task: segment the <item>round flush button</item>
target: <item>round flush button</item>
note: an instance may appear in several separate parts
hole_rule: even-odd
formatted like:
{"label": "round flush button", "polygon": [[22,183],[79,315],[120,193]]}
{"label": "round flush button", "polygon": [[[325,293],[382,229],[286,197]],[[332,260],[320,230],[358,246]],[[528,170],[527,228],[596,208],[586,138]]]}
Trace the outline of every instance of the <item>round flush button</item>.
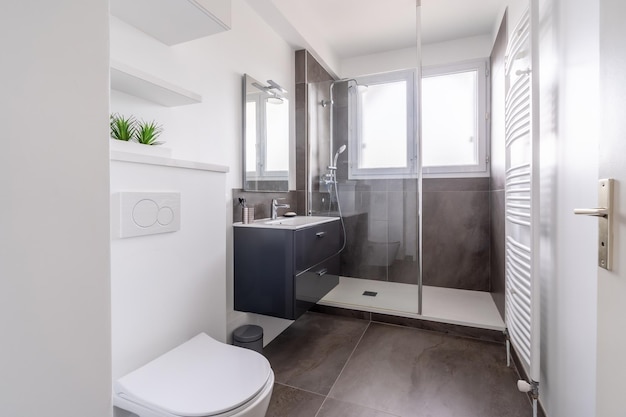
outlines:
{"label": "round flush button", "polygon": [[165,206],[167,207],[162,207],[158,212],[158,223],[162,226],[166,226],[170,224],[174,218],[174,214],[173,210],[169,207]]}
{"label": "round flush button", "polygon": [[154,225],[157,221],[159,212],[159,208],[155,201],[147,199],[140,200],[134,207],[132,214],[133,220],[137,226],[146,228]]}

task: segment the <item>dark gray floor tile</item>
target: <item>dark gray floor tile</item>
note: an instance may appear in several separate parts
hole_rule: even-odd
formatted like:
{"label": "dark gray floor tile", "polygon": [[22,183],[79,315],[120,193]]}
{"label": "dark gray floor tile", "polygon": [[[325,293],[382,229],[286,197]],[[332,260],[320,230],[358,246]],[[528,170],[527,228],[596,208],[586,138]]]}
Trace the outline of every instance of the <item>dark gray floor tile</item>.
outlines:
{"label": "dark gray floor tile", "polygon": [[406,417],[514,417],[529,416],[530,406],[526,397],[517,391],[515,370],[506,367],[504,346],[498,344],[442,335],[436,333],[381,324],[372,323],[368,329],[331,392],[329,397]]}
{"label": "dark gray floor tile", "polygon": [[268,409],[265,417],[315,417],[324,400],[324,396],[308,392],[280,384],[274,384],[273,392]]}
{"label": "dark gray floor tile", "polygon": [[396,417],[392,414],[389,414],[384,412],[349,403],[336,400],[331,398],[327,398],[319,412],[318,417]]}
{"label": "dark gray floor tile", "polygon": [[268,358],[274,371],[276,382],[299,388],[324,395],[328,394],[331,388],[368,325],[368,321],[345,317],[340,317],[308,312],[303,315],[264,349],[264,355]]}

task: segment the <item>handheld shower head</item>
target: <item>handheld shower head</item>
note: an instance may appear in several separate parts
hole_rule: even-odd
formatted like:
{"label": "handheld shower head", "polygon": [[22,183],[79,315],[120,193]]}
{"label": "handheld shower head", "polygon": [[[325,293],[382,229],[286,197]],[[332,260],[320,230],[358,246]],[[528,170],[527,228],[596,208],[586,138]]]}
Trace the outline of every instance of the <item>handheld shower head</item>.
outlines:
{"label": "handheld shower head", "polygon": [[337,164],[338,156],[346,150],[346,146],[345,144],[341,146],[340,146],[336,153],[334,157],[333,165],[332,166],[336,168],[337,166]]}

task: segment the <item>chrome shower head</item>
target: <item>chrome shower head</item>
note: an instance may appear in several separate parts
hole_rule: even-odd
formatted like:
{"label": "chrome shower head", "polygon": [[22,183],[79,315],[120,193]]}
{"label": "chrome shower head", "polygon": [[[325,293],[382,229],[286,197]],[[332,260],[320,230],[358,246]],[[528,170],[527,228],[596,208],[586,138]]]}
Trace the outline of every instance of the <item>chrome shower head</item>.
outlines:
{"label": "chrome shower head", "polygon": [[337,165],[338,156],[346,150],[347,146],[345,144],[341,146],[340,146],[337,151],[334,157],[333,166],[334,167],[335,167],[336,169]]}

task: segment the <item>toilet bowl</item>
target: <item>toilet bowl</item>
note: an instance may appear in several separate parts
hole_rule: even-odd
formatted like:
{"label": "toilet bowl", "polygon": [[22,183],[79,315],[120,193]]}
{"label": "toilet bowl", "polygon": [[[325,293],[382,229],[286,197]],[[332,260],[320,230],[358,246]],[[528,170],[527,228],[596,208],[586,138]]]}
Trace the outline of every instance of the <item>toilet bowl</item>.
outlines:
{"label": "toilet bowl", "polygon": [[138,369],[122,377],[114,383],[113,402],[115,406],[143,417],[264,417],[268,407],[274,383],[274,374],[266,358],[254,351],[221,343],[202,333]]}

